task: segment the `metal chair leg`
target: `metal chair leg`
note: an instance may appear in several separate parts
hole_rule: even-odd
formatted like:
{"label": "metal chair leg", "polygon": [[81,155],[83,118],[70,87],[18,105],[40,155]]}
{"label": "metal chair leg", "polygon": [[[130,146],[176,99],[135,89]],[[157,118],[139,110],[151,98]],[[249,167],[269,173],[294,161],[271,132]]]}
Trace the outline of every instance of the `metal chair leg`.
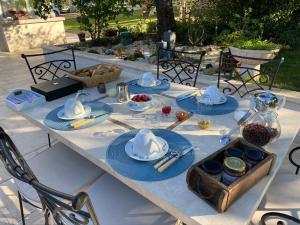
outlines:
{"label": "metal chair leg", "polygon": [[51,147],[51,145],[50,134],[49,133],[47,134],[48,138],[48,146]]}
{"label": "metal chair leg", "polygon": [[19,192],[18,191],[18,195],[19,201],[20,209],[22,221],[22,225],[26,225],[25,222],[25,220],[23,208],[23,201],[21,196]]}

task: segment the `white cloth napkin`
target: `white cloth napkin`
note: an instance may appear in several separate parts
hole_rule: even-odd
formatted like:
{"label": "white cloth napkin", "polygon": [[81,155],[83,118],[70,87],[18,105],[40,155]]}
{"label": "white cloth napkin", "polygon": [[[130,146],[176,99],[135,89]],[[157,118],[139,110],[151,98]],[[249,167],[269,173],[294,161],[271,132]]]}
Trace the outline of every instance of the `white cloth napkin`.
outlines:
{"label": "white cloth napkin", "polygon": [[141,84],[145,86],[151,86],[155,84],[156,82],[156,80],[152,72],[147,72],[142,75]]}
{"label": "white cloth napkin", "polygon": [[64,114],[69,117],[74,117],[72,116],[80,115],[85,113],[85,110],[83,104],[82,105],[81,101],[77,100],[77,98],[69,98],[64,105]]}
{"label": "white cloth napkin", "polygon": [[162,149],[162,147],[156,136],[155,136],[151,130],[147,129],[141,129],[136,135],[134,139],[133,140],[133,153],[139,156],[140,157],[145,157],[155,153],[159,153]]}

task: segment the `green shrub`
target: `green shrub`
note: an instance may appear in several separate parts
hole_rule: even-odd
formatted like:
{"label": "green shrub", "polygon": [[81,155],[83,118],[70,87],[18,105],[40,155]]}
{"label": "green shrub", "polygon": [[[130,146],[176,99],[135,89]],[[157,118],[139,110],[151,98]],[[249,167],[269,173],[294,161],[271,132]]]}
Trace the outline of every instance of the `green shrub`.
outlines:
{"label": "green shrub", "polygon": [[242,49],[260,50],[272,50],[279,49],[280,47],[280,45],[273,43],[267,40],[251,39],[247,39],[249,40],[239,40],[233,43],[233,46]]}

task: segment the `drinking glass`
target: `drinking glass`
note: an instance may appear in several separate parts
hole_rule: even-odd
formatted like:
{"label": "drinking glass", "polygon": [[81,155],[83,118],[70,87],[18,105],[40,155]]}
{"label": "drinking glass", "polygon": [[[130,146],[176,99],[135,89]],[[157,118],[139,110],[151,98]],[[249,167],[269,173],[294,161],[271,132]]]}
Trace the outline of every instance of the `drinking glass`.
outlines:
{"label": "drinking glass", "polygon": [[111,83],[107,83],[106,86],[106,92],[109,97],[116,97],[117,93],[117,91],[116,82],[109,82]]}

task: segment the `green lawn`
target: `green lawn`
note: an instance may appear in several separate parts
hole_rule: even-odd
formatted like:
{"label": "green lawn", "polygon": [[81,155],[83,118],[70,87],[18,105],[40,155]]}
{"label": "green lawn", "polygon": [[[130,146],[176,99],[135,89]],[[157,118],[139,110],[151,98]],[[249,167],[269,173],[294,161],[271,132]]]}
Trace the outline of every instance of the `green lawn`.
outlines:
{"label": "green lawn", "polygon": [[[118,24],[122,27],[128,27],[135,26],[140,23],[148,22],[152,21],[156,21],[156,17],[150,17],[149,19],[145,20],[143,18],[141,12],[137,11],[132,14],[134,15],[121,15],[117,16],[116,20],[113,20],[109,22],[109,27],[115,27],[117,26],[116,21],[118,21]],[[76,18],[72,18],[70,19],[66,19],[64,23],[65,29],[66,31],[73,32],[78,32],[80,29],[79,23],[76,20]]]}
{"label": "green lawn", "polygon": [[283,49],[279,54],[277,58],[279,59],[284,56],[285,60],[280,69],[276,80],[275,81],[275,87],[293,90],[298,91],[300,91],[300,46],[296,46],[290,49]]}

